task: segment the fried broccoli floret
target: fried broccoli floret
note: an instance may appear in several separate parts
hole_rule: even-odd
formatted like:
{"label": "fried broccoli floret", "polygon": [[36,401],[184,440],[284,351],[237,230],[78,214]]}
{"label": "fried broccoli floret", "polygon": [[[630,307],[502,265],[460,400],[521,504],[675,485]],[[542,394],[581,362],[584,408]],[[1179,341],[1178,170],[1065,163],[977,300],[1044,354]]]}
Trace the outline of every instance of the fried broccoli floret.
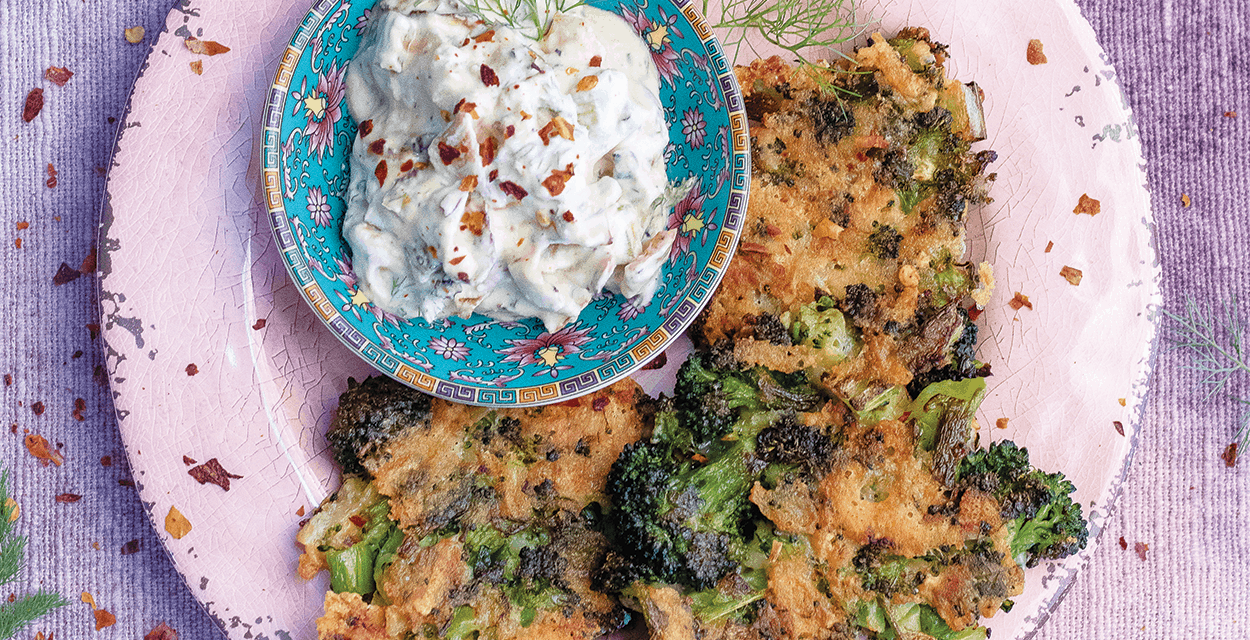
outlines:
{"label": "fried broccoli floret", "polygon": [[860,347],[856,330],[849,325],[844,314],[837,309],[837,302],[829,296],[823,296],[814,302],[801,306],[790,325],[790,338],[793,343],[808,345],[825,353],[831,365],[855,356]]}
{"label": "fried broccoli floret", "polygon": [[971,319],[967,311],[961,307],[957,309],[963,322],[961,328],[953,335],[951,343],[944,351],[949,355],[950,363],[944,366],[933,368],[917,374],[907,386],[907,391],[912,397],[916,397],[931,384],[947,380],[958,381],[970,378],[990,376],[991,367],[977,359],[976,352],[979,331],[977,326]]}
{"label": "fried broccoli floret", "polygon": [[678,423],[693,436],[693,444],[700,444],[725,436],[738,418],[741,410],[808,410],[820,404],[819,394],[806,381],[805,376],[768,372],[761,367],[743,371],[711,368],[710,356],[695,353],[677,372],[674,403]]}
{"label": "fried broccoli floret", "polygon": [[917,450],[931,453],[930,467],[935,477],[945,485],[953,486],[958,477],[958,471],[965,456],[976,448],[977,436],[972,420],[985,394],[986,386],[983,378],[970,378],[962,381],[942,381],[927,386],[912,403],[910,409],[910,418],[917,427]]}
{"label": "fried broccoli floret", "polygon": [[431,397],[384,377],[369,377],[362,384],[349,377],[347,390],[340,397],[339,408],[326,436],[337,461],[345,474],[367,475],[388,444],[407,428],[428,423],[430,418]]}
{"label": "fried broccoli floret", "polygon": [[893,260],[898,258],[902,235],[891,225],[878,225],[874,224],[875,228],[868,238],[868,252],[877,258]]}
{"label": "fried broccoli floret", "polygon": [[[629,575],[614,579],[619,584],[636,580],[677,584],[692,590],[708,589],[740,565],[758,513],[749,498],[751,487],[772,461],[798,469],[812,469],[824,464],[815,458],[828,456],[831,445],[828,437],[812,433],[794,419],[795,412],[814,410],[826,402],[801,374],[784,374],[759,367],[743,370],[709,368],[703,355],[695,355],[679,370],[673,411],[657,413],[652,438],[627,446],[612,468],[607,482],[612,505],[607,521]],[[810,445],[813,451],[799,450]]]}
{"label": "fried broccoli floret", "polygon": [[[755,476],[747,469],[743,440],[720,449],[715,459],[701,461],[694,457],[694,452],[668,442],[643,441],[628,446],[612,467],[608,485],[612,493],[613,508],[609,515],[619,550],[629,561],[631,570],[625,581],[636,580],[679,583],[699,590],[712,585],[734,567],[730,546],[741,537],[750,506],[747,494]],[[674,419],[671,415],[659,417],[658,422]]]}
{"label": "fried broccoli floret", "polygon": [[1031,466],[1027,449],[1017,446],[1013,441],[1001,441],[967,456],[959,465],[958,477],[960,484],[992,494],[1001,504],[1001,514],[1011,534],[1011,551],[1018,563],[1032,568],[1044,560],[1056,560],[1075,554],[1087,544],[1088,532],[1080,504],[1073,501],[1071,495],[1076,488],[1062,473],[1047,473]]}
{"label": "fried broccoli floret", "polygon": [[307,572],[309,577],[322,567],[329,569],[332,590],[336,592],[352,592],[368,598],[373,596],[377,582],[385,570],[395,559],[397,550],[403,540],[403,533],[390,518],[389,502],[374,489],[359,477],[347,477],[338,492],[325,502],[296,539],[305,547],[305,557],[301,558],[301,573]]}

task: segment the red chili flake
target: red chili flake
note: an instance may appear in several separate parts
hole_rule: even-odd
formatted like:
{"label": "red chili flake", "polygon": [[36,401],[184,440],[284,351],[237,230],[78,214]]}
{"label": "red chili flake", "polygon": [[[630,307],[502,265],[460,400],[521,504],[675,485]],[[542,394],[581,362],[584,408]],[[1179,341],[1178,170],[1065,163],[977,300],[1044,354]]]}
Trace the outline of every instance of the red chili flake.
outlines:
{"label": "red chili flake", "polygon": [[593,398],[592,405],[593,412],[603,412],[610,403],[610,397],[605,396]]}
{"label": "red chili flake", "polygon": [[499,173],[498,169],[494,169],[489,173],[488,178],[490,182],[494,182],[497,178]]}
{"label": "red chili flake", "polygon": [[1083,278],[1083,274],[1081,270],[1066,265],[1060,270],[1060,275],[1066,279],[1072,286],[1078,286]]}
{"label": "red chili flake", "polygon": [[401,173],[406,173],[412,170],[414,166],[413,160],[409,159],[400,166]]}
{"label": "red chili flake", "polygon": [[44,105],[43,88],[34,88],[28,94],[25,101],[22,116],[24,121],[28,123],[38,116]]}
{"label": "red chili flake", "polygon": [[185,371],[187,376],[195,376],[199,371],[197,365],[193,363],[186,365]]}
{"label": "red chili flake", "polygon": [[75,280],[83,274],[79,271],[72,268],[66,263],[62,262],[58,270],[53,278],[54,285],[58,286],[66,284]]}
{"label": "red chili flake", "polygon": [[100,464],[105,467],[112,467],[112,460],[111,456],[102,456],[100,460]]}
{"label": "red chili flake", "polygon": [[462,98],[453,109],[453,113],[458,113],[463,112],[473,114],[476,118],[476,103],[468,102]]}
{"label": "red chili flake", "polygon": [[60,467],[64,459],[63,455],[58,451],[50,447],[48,441],[38,434],[29,434],[24,437],[24,445],[31,455],[40,460],[41,464],[46,467],[50,462]]}
{"label": "red chili flake", "polygon": [[20,221],[16,223],[16,229],[19,231],[29,228],[30,224],[26,221]]}
{"label": "red chili flake", "polygon": [[528,193],[525,189],[511,181],[505,181],[499,184],[502,191],[518,200],[522,199],[528,195]]}
{"label": "red chili flake", "polygon": [[384,151],[385,144],[386,142],[384,138],[379,138],[370,143],[369,148],[370,152],[376,155],[382,155]]}
{"label": "red chili flake", "polygon": [[15,238],[15,246],[17,249],[21,249],[23,245],[23,241],[22,238],[18,237],[19,238]]}
{"label": "red chili flake", "polygon": [[55,502],[65,504],[78,502],[82,497],[81,495],[70,493],[63,493],[55,496]]}
{"label": "red chili flake", "polygon": [[243,476],[229,473],[223,468],[216,458],[213,458],[198,466],[192,468],[187,472],[201,484],[212,483],[218,485],[224,490],[228,491],[230,487],[230,480],[242,478]]}
{"label": "red chili flake", "polygon": [[1225,449],[1221,457],[1224,461],[1226,467],[1236,467],[1238,456],[1238,443],[1231,443]]}
{"label": "red chili flake", "polygon": [[459,256],[449,261],[449,265],[455,266],[464,260],[466,256]]}
{"label": "red chili flake", "polygon": [[462,230],[469,230],[476,236],[481,236],[483,232],[486,222],[485,211],[470,211],[466,210],[461,217]]}
{"label": "red chili flake", "polygon": [[12,434],[16,434],[18,426],[15,422],[10,425],[10,431]]}
{"label": "red chili flake", "polygon": [[468,274],[465,272],[458,272],[457,277],[460,281],[468,283],[470,280]]}
{"label": "red chili flake", "polygon": [[1140,560],[1145,561],[1147,558],[1147,552],[1149,549],[1149,545],[1145,543],[1141,542],[1134,543],[1134,550]]}
{"label": "red chili flake", "polygon": [[488,42],[492,41],[495,34],[495,32],[493,29],[484,32],[474,37],[472,41],[479,43],[484,42]]}
{"label": "red chili flake", "polygon": [[1122,536],[1121,536],[1118,541],[1119,545],[1120,546],[1122,550],[1127,550],[1128,545],[1126,539]]}
{"label": "red chili flake", "polygon": [[196,460],[185,455],[182,458],[184,465],[190,466],[196,464],[197,462]]}
{"label": "red chili flake", "polygon": [[189,63],[189,68],[197,75],[203,75],[203,60],[194,60]]}
{"label": "red chili flake", "polygon": [[45,78],[60,87],[65,86],[74,74],[68,69],[64,67],[50,67],[45,70]]}
{"label": "red chili flake", "polygon": [[185,47],[193,54],[209,56],[213,56],[229,52],[231,48],[214,41],[200,40],[193,37],[184,40]]}
{"label": "red chili flake", "polygon": [[179,640],[178,633],[166,624],[162,622],[152,629],[144,636],[144,640]]}
{"label": "red chili flake", "polygon": [[479,144],[479,154],[481,158],[481,162],[483,166],[491,164],[494,160],[496,156],[497,146],[497,141],[493,136],[489,136]]}
{"label": "red chili flake", "polygon": [[97,265],[97,252],[96,247],[93,246],[86,257],[81,262],[78,271],[85,275],[91,274],[95,272]]}
{"label": "red chili flake", "polygon": [[462,178],[459,188],[460,191],[465,192],[472,192],[477,188],[478,180],[477,175],[467,175]]}
{"label": "red chili flake", "polygon": [[660,354],[641,367],[642,370],[654,370],[662,368],[667,365],[667,357],[666,352],[661,352]]}
{"label": "red chili flake", "polygon": [[373,129],[373,123],[371,119],[360,122],[358,130],[359,137],[363,139],[371,133]]}
{"label": "red chili flake", "polygon": [[444,165],[449,165],[460,157],[461,153],[459,149],[452,147],[441,141],[439,141],[437,145],[439,156]]}
{"label": "red chili flake", "polygon": [[494,70],[486,64],[482,64],[480,67],[480,74],[481,80],[485,86],[499,86],[499,80]]}
{"label": "red chili flake", "polygon": [[513,137],[515,134],[515,125],[508,125],[505,130],[505,139]]}
{"label": "red chili flake", "polygon": [[597,68],[601,66],[602,56],[596,55],[590,59],[589,66]]}
{"label": "red chili flake", "polygon": [[[572,163],[568,163],[564,170],[553,170],[551,175],[544,179],[542,183],[552,196],[557,196],[562,193],[568,180],[574,175],[573,167]],[[566,221],[572,222],[572,213],[566,212]]]}
{"label": "red chili flake", "polygon": [[574,221],[574,215],[569,211],[565,211],[562,215],[562,219],[566,222],[571,223]]}
{"label": "red chili flake", "polygon": [[1021,309],[1022,307],[1026,307],[1032,310],[1033,306],[1028,297],[1020,292],[1016,292],[1012,300],[1008,303],[1011,308],[1015,310]]}
{"label": "red chili flake", "polygon": [[388,166],[386,160],[382,160],[376,165],[374,173],[380,186],[383,185],[388,174]]}
{"label": "red chili flake", "polygon": [[36,401],[31,405],[31,409],[33,413],[37,416],[42,415],[46,409],[44,403],[41,401]]}
{"label": "red chili flake", "polygon": [[1227,118],[1236,118],[1238,115],[1237,111],[1226,111],[1223,115]]}
{"label": "red chili flake", "polygon": [[103,387],[108,385],[108,379],[107,372],[103,365],[96,365],[93,369],[93,379],[97,385]]}
{"label": "red chili flake", "polygon": [[1080,197],[1078,204],[1073,211],[1074,214],[1087,214],[1091,216],[1095,216],[1101,212],[1101,208],[1100,201],[1092,198],[1085,194]]}
{"label": "red chili flake", "polygon": [[301,517],[305,515],[305,506],[301,505],[296,512],[297,516]]}
{"label": "red chili flake", "polygon": [[13,385],[13,378],[11,374],[6,373],[3,377],[4,385],[7,387]]}
{"label": "red chili flake", "polygon": [[112,626],[116,623],[116,619],[113,614],[104,609],[97,609],[93,612],[95,619],[95,630],[99,631],[105,628]]}
{"label": "red chili flake", "polygon": [[260,330],[265,328],[268,319],[260,318],[252,326],[252,330]]}
{"label": "red chili flake", "polygon": [[76,398],[74,402],[74,410],[72,411],[72,415],[77,421],[81,422],[85,420],[84,413],[86,406],[85,400],[81,398]]}
{"label": "red chili flake", "polygon": [[139,539],[132,539],[121,546],[121,555],[131,555],[137,553],[140,549],[140,543]]}
{"label": "red chili flake", "polygon": [[52,162],[47,164],[46,172],[49,177],[45,182],[45,185],[49,188],[55,188],[58,183],[58,176],[59,174]]}
{"label": "red chili flake", "polygon": [[363,527],[367,522],[366,518],[362,516],[358,515],[353,515],[349,517],[349,521],[353,524],[358,527]]}
{"label": "red chili flake", "polygon": [[1048,243],[1044,251],[1046,253],[1050,253],[1052,250],[1054,246],[1054,242],[1052,241],[1048,241]]}
{"label": "red chili flake", "polygon": [[99,337],[100,333],[100,324],[89,323],[85,325],[89,333],[90,339],[94,340]]}
{"label": "red chili flake", "polygon": [[573,141],[574,137],[573,125],[569,123],[561,117],[556,116],[546,125],[539,130],[538,134],[543,141],[544,145],[548,145],[551,137],[562,137],[569,141]]}
{"label": "red chili flake", "polygon": [[1116,430],[1119,435],[1125,436],[1123,423],[1120,421],[1114,421],[1113,423]]}
{"label": "red chili flake", "polygon": [[133,480],[127,479],[118,479],[118,485],[126,487],[134,487],[136,486]]}
{"label": "red chili flake", "polygon": [[1028,43],[1026,53],[1027,62],[1031,65],[1039,65],[1048,63],[1047,58],[1043,52],[1043,44],[1041,40],[1037,39],[1031,39]]}

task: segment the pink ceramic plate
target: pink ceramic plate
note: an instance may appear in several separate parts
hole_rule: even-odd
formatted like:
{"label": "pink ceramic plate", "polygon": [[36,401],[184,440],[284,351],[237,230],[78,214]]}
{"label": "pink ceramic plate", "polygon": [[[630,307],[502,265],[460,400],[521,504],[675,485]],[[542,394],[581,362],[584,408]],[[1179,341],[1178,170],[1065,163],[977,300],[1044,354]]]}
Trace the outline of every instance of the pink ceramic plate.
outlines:
{"label": "pink ceramic plate", "polygon": [[[258,181],[259,114],[283,49],[310,4],[285,0],[225,0],[172,12],[136,88],[110,176],[102,223],[102,294],[107,357],[119,420],[141,495],[175,562],[201,600],[233,637],[312,638],[326,583],[296,578],[294,536],[300,521],[337,482],[321,435],[346,377],[368,375],[368,366],[341,346],[300,299],[273,246]],[[935,39],[952,44],[954,75],[984,87],[991,139],[982,146],[999,151],[994,203],[968,221],[974,237],[969,257],[994,263],[999,286],[984,317],[984,354],[996,372],[981,417],[983,437],[1010,437],[1030,447],[1038,465],[1067,472],[1098,531],[1115,499],[1131,452],[1151,361],[1159,276],[1151,243],[1151,218],[1134,123],[1094,36],[1071,0],[1040,0],[1027,6],[993,0],[883,1],[870,8],[883,33],[911,24],[928,26]],[[1030,636],[1089,552],[1054,567],[1031,571],[1029,588],[1011,613],[994,618],[995,639]],[[234,477],[226,490],[190,477],[184,455],[201,463],[214,458]],[[231,52],[209,58],[192,55],[182,43],[186,35],[223,43]],[[185,517],[192,529],[176,539],[165,525],[172,508]],[[1049,62],[1034,66],[1025,61],[1029,40],[1040,39]],[[1072,213],[1084,193],[1102,203],[1097,216]],[[1033,308],[1012,309],[1007,303],[1017,291],[1029,296]],[[1082,270],[1079,287],[1059,275],[1064,266]],[[1010,418],[1006,431],[993,428],[997,418]],[[203,75],[192,73],[194,60],[202,61]],[[664,376],[643,381],[654,390]]]}

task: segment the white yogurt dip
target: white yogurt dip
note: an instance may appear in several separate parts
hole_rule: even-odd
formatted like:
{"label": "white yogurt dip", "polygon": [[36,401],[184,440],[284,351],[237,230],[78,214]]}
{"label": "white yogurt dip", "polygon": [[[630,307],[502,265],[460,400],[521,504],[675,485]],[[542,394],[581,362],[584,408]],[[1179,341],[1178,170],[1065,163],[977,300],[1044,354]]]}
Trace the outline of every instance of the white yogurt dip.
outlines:
{"label": "white yogurt dip", "polygon": [[497,319],[539,318],[552,331],[571,321],[604,288],[644,304],[652,297],[677,231],[666,230],[668,202],[663,151],[668,139],[656,70],[645,45],[620,17],[586,6],[556,17],[541,44],[505,26],[454,14],[455,4],[383,0],[346,75],[346,94],[352,116],[361,124],[351,157],[351,180],[343,230],[362,292],[378,307],[401,316],[435,319],[479,313]]}

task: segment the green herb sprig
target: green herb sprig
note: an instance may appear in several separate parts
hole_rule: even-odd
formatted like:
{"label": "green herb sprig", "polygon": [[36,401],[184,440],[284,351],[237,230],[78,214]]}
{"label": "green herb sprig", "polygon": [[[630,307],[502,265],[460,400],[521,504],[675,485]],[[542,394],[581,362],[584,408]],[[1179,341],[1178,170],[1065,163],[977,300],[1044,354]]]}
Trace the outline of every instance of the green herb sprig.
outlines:
{"label": "green herb sprig", "polygon": [[[13,515],[17,504],[10,502],[8,491],[8,471],[0,471],[0,587],[12,583],[24,565],[27,540],[24,536],[16,536],[13,531]],[[39,591],[0,605],[0,638],[10,638],[30,624],[55,609],[70,604],[61,594]]]}
{"label": "green herb sprig", "polygon": [[545,37],[556,14],[567,12],[586,3],[582,0],[462,0],[462,4],[472,13],[489,23],[506,25],[522,33],[533,40],[540,41]]}
{"label": "green herb sprig", "polygon": [[745,47],[755,52],[747,36],[757,32],[765,41],[790,53],[804,65],[813,65],[804,52],[814,49],[832,48],[861,36],[866,25],[855,23],[856,0],[717,0],[702,0],[703,14],[715,28],[723,30],[726,34],[721,41],[726,50],[733,49],[735,59]]}
{"label": "green herb sprig", "polygon": [[[1164,309],[1163,314],[1171,323],[1168,339],[1172,346],[1190,352],[1192,362],[1187,368],[1206,374],[1201,383],[1207,390],[1204,400],[1209,401],[1216,395],[1226,390],[1232,380],[1239,372],[1250,373],[1250,355],[1246,352],[1244,343],[1245,323],[1241,315],[1238,301],[1235,297],[1223,304],[1219,313],[1210,307],[1200,305],[1191,298],[1187,298],[1183,312],[1176,314]],[[1246,407],[1240,418],[1235,440],[1240,451],[1245,452],[1250,446],[1250,399],[1229,394],[1232,399]]]}

